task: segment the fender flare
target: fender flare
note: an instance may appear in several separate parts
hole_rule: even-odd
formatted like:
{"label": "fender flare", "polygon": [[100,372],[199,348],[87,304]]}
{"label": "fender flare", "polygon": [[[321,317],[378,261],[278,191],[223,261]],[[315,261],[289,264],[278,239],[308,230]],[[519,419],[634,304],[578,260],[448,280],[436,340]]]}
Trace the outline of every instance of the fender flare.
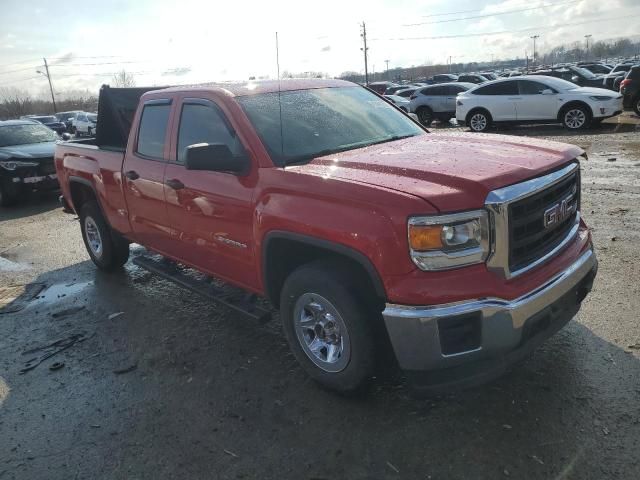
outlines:
{"label": "fender flare", "polygon": [[79,210],[73,202],[73,195],[71,192],[71,185],[74,183],[81,184],[91,190],[105,222],[109,225],[108,219],[101,204],[99,196],[92,182],[85,178],[73,175],[68,176],[69,186],[69,190],[73,206],[75,212],[79,215]]}
{"label": "fender flare", "polygon": [[281,239],[288,240],[318,248],[347,257],[359,264],[366,272],[373,286],[376,295],[381,299],[386,301],[386,294],[384,286],[378,271],[368,257],[351,247],[330,241],[297,233],[277,230],[274,230],[267,233],[263,238],[261,252],[262,277],[265,291],[270,298],[267,277],[268,271],[267,264],[268,256],[267,254],[271,241]]}

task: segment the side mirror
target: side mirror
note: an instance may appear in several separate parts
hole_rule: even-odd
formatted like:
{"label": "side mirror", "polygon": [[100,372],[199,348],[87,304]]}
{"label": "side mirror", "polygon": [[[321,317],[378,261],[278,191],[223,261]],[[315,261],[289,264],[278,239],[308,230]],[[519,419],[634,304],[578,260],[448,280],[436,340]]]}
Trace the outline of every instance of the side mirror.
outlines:
{"label": "side mirror", "polygon": [[70,133],[64,132],[61,136],[62,140],[67,141],[68,141],[72,138]]}
{"label": "side mirror", "polygon": [[187,170],[198,170],[228,172],[240,174],[245,173],[249,167],[249,159],[246,155],[238,156],[234,156],[228,146],[224,144],[215,144],[201,143],[188,146],[187,148],[185,166]]}
{"label": "side mirror", "polygon": [[545,89],[541,91],[541,94],[546,95],[550,95],[554,94],[554,91],[550,89]]}
{"label": "side mirror", "polygon": [[419,121],[419,117],[414,113],[408,113],[409,117],[413,120],[418,123],[420,123]]}
{"label": "side mirror", "polygon": [[581,79],[577,76],[572,76],[571,79],[572,82],[578,84],[580,80]]}

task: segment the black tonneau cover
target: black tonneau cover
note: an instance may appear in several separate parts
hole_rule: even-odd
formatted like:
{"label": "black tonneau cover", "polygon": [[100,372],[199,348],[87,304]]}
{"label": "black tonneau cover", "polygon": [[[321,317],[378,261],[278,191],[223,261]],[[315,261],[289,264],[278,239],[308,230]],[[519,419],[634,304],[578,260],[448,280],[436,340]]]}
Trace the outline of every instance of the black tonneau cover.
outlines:
{"label": "black tonneau cover", "polygon": [[100,147],[107,147],[125,150],[127,143],[134,115],[138,105],[140,97],[147,91],[156,90],[167,87],[146,87],[124,88],[112,88],[107,85],[103,85],[100,90],[98,106],[98,113],[95,144]]}

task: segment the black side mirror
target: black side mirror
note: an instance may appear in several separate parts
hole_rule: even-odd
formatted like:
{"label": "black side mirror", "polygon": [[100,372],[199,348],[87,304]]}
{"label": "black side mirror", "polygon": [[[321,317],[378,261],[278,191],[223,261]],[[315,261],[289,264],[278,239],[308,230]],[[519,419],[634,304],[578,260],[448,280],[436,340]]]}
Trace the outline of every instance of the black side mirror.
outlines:
{"label": "black side mirror", "polygon": [[577,76],[572,76],[571,80],[572,80],[573,83],[579,84],[580,82],[580,78]]}
{"label": "black side mirror", "polygon": [[188,146],[187,148],[185,166],[187,170],[199,170],[228,172],[242,174],[247,172],[249,168],[249,159],[246,155],[238,156],[234,156],[228,146],[224,144],[215,144],[201,143]]}
{"label": "black side mirror", "polygon": [[67,141],[71,139],[72,138],[70,134],[66,132],[63,132],[61,136],[62,140]]}

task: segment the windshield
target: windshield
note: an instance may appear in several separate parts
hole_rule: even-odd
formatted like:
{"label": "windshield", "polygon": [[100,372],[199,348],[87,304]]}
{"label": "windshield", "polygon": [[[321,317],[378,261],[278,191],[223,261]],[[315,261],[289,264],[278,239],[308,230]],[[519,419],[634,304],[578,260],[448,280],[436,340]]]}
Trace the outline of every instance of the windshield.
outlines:
{"label": "windshield", "polygon": [[575,72],[580,74],[587,79],[592,79],[596,78],[596,75],[590,71],[584,68],[578,67],[574,67]]}
{"label": "windshield", "polygon": [[56,141],[58,138],[57,134],[52,130],[42,125],[30,124],[24,124],[22,125],[10,125],[0,126],[0,147],[48,142]]}
{"label": "windshield", "polygon": [[56,117],[52,116],[41,116],[37,117],[31,117],[31,119],[35,120],[42,123],[51,123],[56,122],[58,121]]}
{"label": "windshield", "polygon": [[362,87],[326,88],[281,92],[282,125],[280,125],[280,110],[278,92],[251,96],[239,97],[239,101],[277,165],[282,166],[292,163],[306,161],[315,157],[425,133],[419,126],[388,103]]}

